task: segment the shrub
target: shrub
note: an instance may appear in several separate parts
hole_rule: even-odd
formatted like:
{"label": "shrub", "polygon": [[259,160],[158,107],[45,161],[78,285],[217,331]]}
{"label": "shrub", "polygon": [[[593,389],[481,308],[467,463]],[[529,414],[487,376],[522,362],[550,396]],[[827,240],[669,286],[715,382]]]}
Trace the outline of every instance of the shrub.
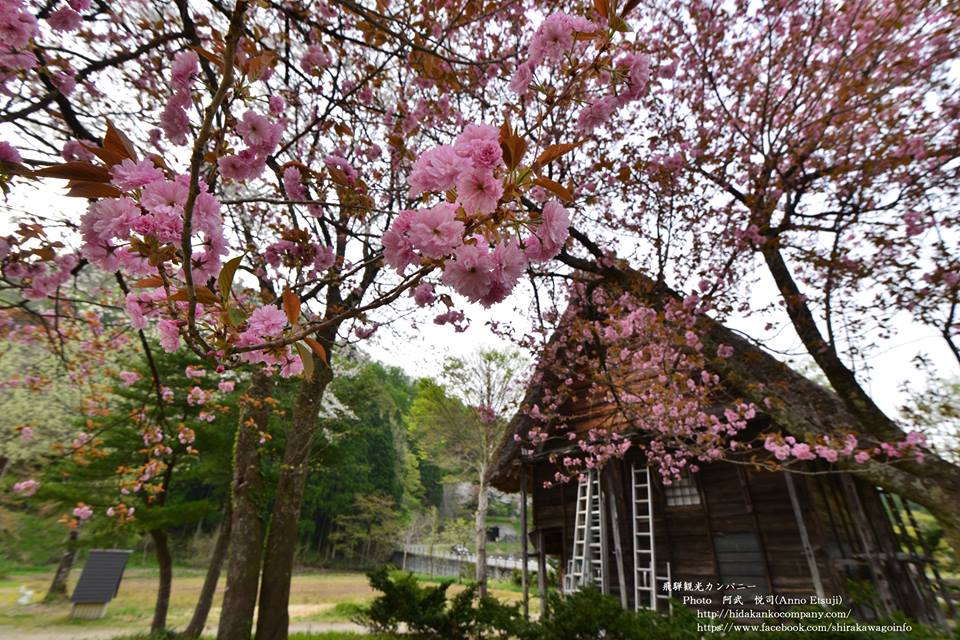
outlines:
{"label": "shrub", "polygon": [[[623,610],[618,599],[602,594],[595,586],[564,596],[557,592],[548,592],[546,615],[538,622],[527,622],[522,616],[518,605],[507,605],[490,596],[478,597],[475,586],[470,586],[446,602],[449,582],[423,587],[411,573],[391,572],[384,568],[369,574],[371,585],[383,593],[356,619],[376,632],[395,632],[402,623],[415,637],[442,640],[596,640],[600,638],[607,640],[701,640],[705,634],[697,626],[704,623],[693,610],[674,604],[672,615],[644,610],[639,612]],[[878,626],[909,623],[912,629],[908,637],[920,640],[960,640],[960,630],[954,635],[924,626],[900,616],[872,623]],[[893,636],[888,632],[856,630],[814,633],[820,640],[885,640]],[[736,631],[733,636],[740,640],[770,640],[774,634],[757,631]],[[777,640],[808,640],[810,632],[776,632]],[[768,624],[778,625],[782,620],[769,619]]]}
{"label": "shrub", "polygon": [[444,640],[534,638],[530,630],[534,626],[524,620],[517,605],[507,605],[490,596],[478,597],[476,585],[470,585],[447,602],[447,592],[452,582],[448,581],[435,585],[421,586],[412,573],[401,573],[383,568],[368,573],[371,586],[382,593],[354,619],[358,622],[378,633],[393,633],[403,624],[414,636]]}
{"label": "shrub", "polygon": [[549,593],[547,599],[547,612],[540,624],[541,629],[539,637],[543,640],[593,640],[600,638],[611,640],[639,640],[648,636],[642,634],[636,622],[634,614],[623,609],[618,601],[602,594],[599,590],[593,587],[588,587],[565,597],[557,593]]}

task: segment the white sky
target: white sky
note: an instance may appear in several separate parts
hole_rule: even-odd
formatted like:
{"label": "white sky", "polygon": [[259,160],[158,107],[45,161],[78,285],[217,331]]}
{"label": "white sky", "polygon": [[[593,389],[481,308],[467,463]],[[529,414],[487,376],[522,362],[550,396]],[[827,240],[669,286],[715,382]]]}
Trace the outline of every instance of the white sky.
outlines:
{"label": "white sky", "polygon": [[[532,323],[525,310],[530,293],[521,291],[515,298],[489,309],[476,305],[460,306],[464,300],[457,299],[458,307],[465,311],[472,323],[466,332],[457,334],[449,325],[437,326],[430,324],[431,314],[423,314],[419,330],[410,328],[410,322],[402,320],[391,326],[382,328],[363,348],[376,359],[401,367],[414,377],[439,375],[446,356],[465,356],[480,348],[489,347],[502,348],[509,347],[510,343],[498,337],[486,325],[487,321],[509,322],[521,333],[530,329]],[[891,416],[895,416],[898,408],[906,399],[899,386],[905,381],[912,381],[915,388],[923,388],[927,382],[917,372],[911,361],[919,353],[926,355],[942,375],[955,376],[957,372],[956,362],[940,336],[933,330],[901,318],[895,325],[897,331],[867,358],[872,371],[861,379],[879,406]],[[776,331],[763,331],[767,319],[753,318],[735,318],[726,323],[729,327],[747,334],[778,352],[804,353],[803,346],[790,325]],[[765,274],[760,283],[752,292],[756,299],[766,302],[778,295],[772,282]]]}

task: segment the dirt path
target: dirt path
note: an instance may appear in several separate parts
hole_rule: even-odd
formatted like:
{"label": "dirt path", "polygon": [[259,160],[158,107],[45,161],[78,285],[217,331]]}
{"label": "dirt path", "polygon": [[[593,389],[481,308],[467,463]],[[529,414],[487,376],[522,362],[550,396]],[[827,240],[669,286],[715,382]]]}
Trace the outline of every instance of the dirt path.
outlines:
{"label": "dirt path", "polygon": [[[136,633],[129,628],[115,628],[77,629],[65,627],[50,627],[46,629],[34,629],[28,630],[5,626],[0,626],[0,639],[5,640],[109,640],[113,638]],[[290,625],[290,633],[297,632],[315,633],[336,631],[364,633],[365,629],[361,626],[347,622],[299,622]],[[208,634],[216,634],[216,628],[210,627],[204,630]]]}

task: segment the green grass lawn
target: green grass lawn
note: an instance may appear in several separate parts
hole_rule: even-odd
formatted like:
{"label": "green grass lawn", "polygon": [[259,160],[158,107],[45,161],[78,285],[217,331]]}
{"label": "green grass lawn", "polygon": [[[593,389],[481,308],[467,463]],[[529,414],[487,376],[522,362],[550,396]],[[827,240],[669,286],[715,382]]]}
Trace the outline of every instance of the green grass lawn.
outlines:
{"label": "green grass lawn", "polygon": [[[46,605],[40,603],[52,577],[51,571],[11,570],[0,580],[0,627],[29,631],[46,631],[88,629],[112,630],[118,636],[141,633],[150,626],[157,587],[157,570],[149,567],[132,567],[127,570],[116,599],[111,602],[103,619],[91,621],[71,620],[69,602]],[[364,574],[353,572],[311,572],[294,575],[289,608],[292,630],[330,626],[348,627],[359,606],[369,602],[375,595]],[[175,566],[168,627],[181,630],[189,622],[204,576],[203,570]],[[292,638],[331,640],[373,636],[355,635],[338,630],[331,635],[291,635]],[[213,631],[219,616],[224,582],[222,578],[208,623],[208,631]],[[522,594],[493,584],[492,594],[504,601],[512,602],[520,599]],[[34,591],[34,604],[24,606],[16,604],[21,585]],[[69,587],[71,593],[82,567],[77,567],[72,574]],[[463,586],[454,584],[448,592],[452,595],[462,590]],[[536,611],[538,605],[534,600],[530,610]]]}

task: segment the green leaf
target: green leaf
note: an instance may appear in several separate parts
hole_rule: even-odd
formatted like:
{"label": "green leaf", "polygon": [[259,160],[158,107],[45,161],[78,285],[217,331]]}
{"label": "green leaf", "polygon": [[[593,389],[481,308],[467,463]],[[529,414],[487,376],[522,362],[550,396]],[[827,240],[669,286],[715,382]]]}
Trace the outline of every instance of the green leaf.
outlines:
{"label": "green leaf", "polygon": [[230,326],[237,327],[243,324],[246,319],[246,316],[240,308],[235,306],[230,306],[227,311],[227,319],[230,325]]}
{"label": "green leaf", "polygon": [[236,272],[244,256],[240,255],[230,260],[225,263],[218,277],[218,289],[225,304],[229,299]]}
{"label": "green leaf", "polygon": [[294,345],[303,363],[304,368],[303,373],[303,377],[308,380],[312,378],[314,370],[314,360],[310,348],[297,341]]}

